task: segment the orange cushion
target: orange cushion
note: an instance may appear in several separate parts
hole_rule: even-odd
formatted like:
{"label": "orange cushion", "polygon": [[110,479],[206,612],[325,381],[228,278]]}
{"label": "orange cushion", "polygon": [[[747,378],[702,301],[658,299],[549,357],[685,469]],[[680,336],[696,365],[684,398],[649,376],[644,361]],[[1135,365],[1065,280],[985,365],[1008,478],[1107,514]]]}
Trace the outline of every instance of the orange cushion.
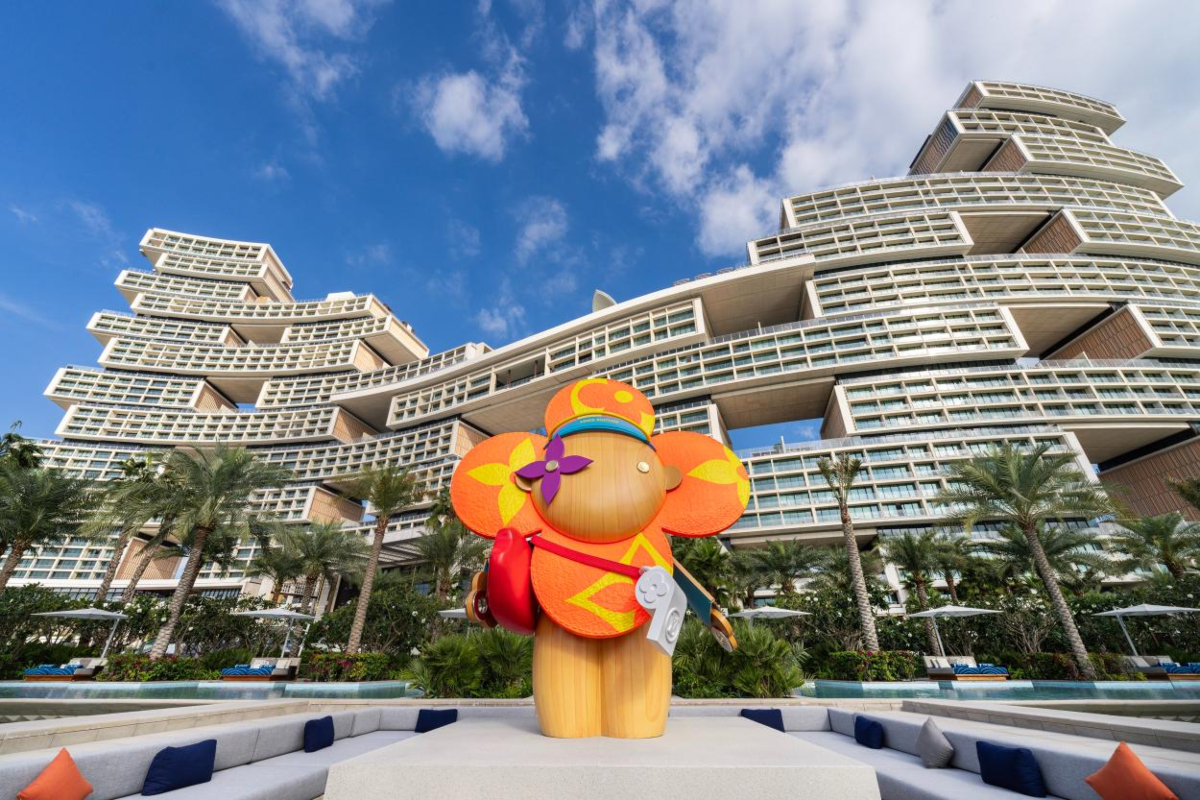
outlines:
{"label": "orange cushion", "polygon": [[1095,792],[1105,800],[1180,800],[1177,796],[1155,776],[1137,755],[1122,741],[1108,762],[1102,768],[1085,779]]}
{"label": "orange cushion", "polygon": [[82,800],[92,793],[93,787],[81,774],[74,761],[66,749],[62,749],[42,772],[24,789],[17,794],[18,800]]}

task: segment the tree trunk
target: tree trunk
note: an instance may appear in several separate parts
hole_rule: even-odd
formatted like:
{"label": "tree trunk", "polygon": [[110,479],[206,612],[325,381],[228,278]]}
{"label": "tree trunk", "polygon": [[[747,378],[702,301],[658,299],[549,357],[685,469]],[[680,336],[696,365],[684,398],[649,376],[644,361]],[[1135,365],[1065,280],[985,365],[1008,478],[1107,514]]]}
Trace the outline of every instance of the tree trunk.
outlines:
{"label": "tree trunk", "polygon": [[104,602],[115,578],[119,565],[123,559],[127,547],[135,531],[123,529],[114,546],[114,554],[107,566],[96,595],[95,602],[97,604]]}
{"label": "tree trunk", "polygon": [[1169,573],[1177,580],[1182,579],[1185,575],[1185,571],[1182,565],[1173,559],[1164,558],[1163,561],[1165,567]]}
{"label": "tree trunk", "polygon": [[946,583],[949,595],[953,604],[958,605],[959,601],[956,582],[951,572],[947,571],[944,575],[944,579]]}
{"label": "tree trunk", "polygon": [[0,591],[4,590],[19,564],[28,546],[25,542],[16,541],[11,547],[0,571]]}
{"label": "tree trunk", "polygon": [[366,566],[365,571],[347,647],[347,653],[357,653],[360,647],[376,571],[380,558],[385,534],[389,519],[382,517],[377,520],[371,549]]}
{"label": "tree trunk", "polygon": [[[931,653],[936,656],[944,656],[945,654],[939,644],[935,630],[933,619],[926,617],[924,620],[927,638]],[[920,608],[922,612],[927,611],[929,607],[927,591],[924,580],[915,580],[914,582]]]}
{"label": "tree trunk", "polygon": [[147,545],[139,555],[137,565],[126,587],[123,592],[121,599],[122,604],[130,603],[136,595],[137,586],[154,557],[158,549],[158,546]]}
{"label": "tree trunk", "polygon": [[307,610],[312,600],[314,593],[318,576],[310,574],[304,576],[303,588],[300,606],[303,613],[308,613]]}
{"label": "tree trunk", "polygon": [[315,610],[320,603],[320,599],[328,582],[323,574],[316,581],[312,596],[303,609],[303,612],[309,614],[315,614]]}
{"label": "tree trunk", "polygon": [[213,529],[206,527],[198,527],[193,538],[193,544],[184,570],[170,602],[168,620],[158,633],[150,653],[151,660],[157,660],[163,657],[174,634],[185,605],[205,559],[207,539]]}
{"label": "tree trunk", "polygon": [[879,646],[875,623],[874,613],[864,578],[852,520],[847,506],[843,504],[840,509],[844,543],[847,553],[852,582],[858,607],[863,636],[864,649],[871,651],[879,651]]}
{"label": "tree trunk", "polygon": [[1065,633],[1073,655],[1081,672],[1086,680],[1095,681],[1097,676],[1070,610],[1061,591],[1057,578],[1047,558],[1035,528],[1030,528],[1023,531],[1037,570]]}

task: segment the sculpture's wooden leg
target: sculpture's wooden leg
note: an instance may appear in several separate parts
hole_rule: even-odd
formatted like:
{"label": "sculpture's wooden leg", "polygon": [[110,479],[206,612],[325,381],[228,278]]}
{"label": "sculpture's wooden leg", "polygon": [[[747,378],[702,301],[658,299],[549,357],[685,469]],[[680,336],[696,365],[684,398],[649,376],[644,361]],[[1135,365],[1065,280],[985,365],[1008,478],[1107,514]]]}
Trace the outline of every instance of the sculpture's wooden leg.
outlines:
{"label": "sculpture's wooden leg", "polygon": [[663,735],[668,715],[672,683],[671,659],[645,638],[645,629],[638,629],[628,634],[599,642],[602,673],[602,731],[605,736],[619,738],[653,738]]}
{"label": "sculpture's wooden leg", "polygon": [[543,612],[538,621],[534,645],[533,676],[534,695],[539,722],[543,735],[559,738],[581,738],[601,735],[601,682],[600,641],[575,636],[554,623]]}

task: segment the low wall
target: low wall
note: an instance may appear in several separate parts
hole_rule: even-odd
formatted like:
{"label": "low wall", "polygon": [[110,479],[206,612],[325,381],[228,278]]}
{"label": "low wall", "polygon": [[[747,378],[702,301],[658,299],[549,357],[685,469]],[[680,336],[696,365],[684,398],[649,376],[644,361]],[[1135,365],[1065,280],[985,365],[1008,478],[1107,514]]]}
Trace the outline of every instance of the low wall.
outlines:
{"label": "low wall", "polygon": [[[74,713],[71,717],[0,724],[0,754],[10,753],[139,735],[288,714],[312,712],[317,713],[378,706],[532,708],[532,699],[513,700],[429,699],[400,698],[392,699],[354,698],[350,699],[314,698],[240,701],[124,701],[98,700],[7,701],[3,703],[34,702],[72,704]],[[703,714],[707,708],[715,715],[736,714],[738,709],[751,706],[772,707],[811,705],[882,711],[901,709],[901,700],[785,698],[766,700],[686,700],[677,698],[672,703],[673,708],[688,708],[688,715]],[[138,709],[111,713],[112,704],[135,705]],[[87,706],[100,708],[104,711],[87,711]]]}

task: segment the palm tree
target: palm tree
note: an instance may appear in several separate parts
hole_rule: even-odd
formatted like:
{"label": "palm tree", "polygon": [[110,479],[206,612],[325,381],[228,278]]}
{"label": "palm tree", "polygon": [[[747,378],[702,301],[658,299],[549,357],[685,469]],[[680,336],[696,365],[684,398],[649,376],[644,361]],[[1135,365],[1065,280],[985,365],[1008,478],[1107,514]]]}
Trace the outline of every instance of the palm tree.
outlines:
{"label": "palm tree", "polygon": [[727,607],[731,599],[731,589],[736,581],[735,552],[732,556],[718,540],[711,538],[683,538],[673,544],[674,556],[678,561],[700,584],[711,592],[718,606]]}
{"label": "palm tree", "polygon": [[176,484],[162,513],[174,518],[181,545],[188,553],[186,564],[169,604],[168,619],[159,631],[150,652],[150,658],[157,660],[165,654],[201,568],[208,561],[225,562],[239,539],[249,533],[253,493],[283,484],[291,475],[290,470],[258,460],[249,450],[219,445],[211,452],[172,450],[165,462],[165,470]]}
{"label": "palm tree", "polygon": [[[743,608],[752,608],[756,602],[756,592],[765,585],[761,570],[761,564],[755,552],[748,548],[733,549],[729,562],[731,575],[728,581],[730,594],[734,597],[738,598]],[[691,571],[690,565],[680,560]]]}
{"label": "palm tree", "polygon": [[481,569],[488,547],[487,542],[470,533],[457,518],[450,517],[444,524],[431,526],[429,530],[414,542],[420,558],[429,572],[437,598],[443,603],[466,574]]}
{"label": "palm tree", "polygon": [[1200,478],[1193,477],[1179,480],[1167,479],[1166,483],[1186,502],[1195,509],[1200,510]]}
{"label": "palm tree", "polygon": [[1126,557],[1119,564],[1127,571],[1135,569],[1151,570],[1161,565],[1176,579],[1182,578],[1187,570],[1196,568],[1200,561],[1200,523],[1186,523],[1179,512],[1121,522],[1121,528],[1110,537],[1110,543]]}
{"label": "palm tree", "polygon": [[[853,594],[853,581],[847,553],[843,547],[830,548],[825,554],[825,561],[808,586],[810,590],[835,596],[849,596]],[[884,571],[882,558],[877,550],[867,550],[859,553],[859,558],[865,583],[869,592],[874,589],[883,589],[883,584],[879,577]]]}
{"label": "palm tree", "polygon": [[956,575],[961,575],[972,567],[975,560],[974,549],[969,536],[953,533],[947,533],[939,537],[937,555],[937,570],[942,576],[952,603],[959,604]]}
{"label": "palm tree", "polygon": [[57,542],[79,533],[89,497],[92,481],[71,476],[57,469],[22,466],[18,458],[0,458],[0,539],[6,547],[6,557],[0,572],[0,592],[5,588],[26,552],[32,547]]}
{"label": "palm tree", "polygon": [[16,421],[10,427],[9,431],[0,436],[0,458],[15,462],[17,466],[28,469],[41,466],[42,456],[42,450],[36,443],[17,433],[21,426],[21,421]]}
{"label": "palm tree", "polygon": [[309,613],[316,598],[318,585],[323,582],[331,582],[338,577],[359,569],[367,555],[367,545],[358,534],[347,530],[338,522],[315,522],[302,529],[285,531],[280,538],[284,554],[294,560],[296,567],[296,576],[303,579],[301,607],[305,613]]}
{"label": "palm tree", "polygon": [[97,604],[105,600],[130,542],[144,526],[150,522],[164,505],[164,493],[169,491],[166,481],[162,479],[162,470],[151,455],[139,459],[131,458],[121,464],[121,477],[105,484],[101,492],[101,506],[85,526],[85,530],[95,535],[107,535],[115,528],[118,532],[113,555],[109,562],[96,594]]}
{"label": "palm tree", "polygon": [[1058,577],[1044,550],[1042,536],[1047,521],[1063,521],[1068,518],[1092,518],[1109,513],[1113,506],[1109,500],[1077,467],[1074,454],[1068,452],[1052,453],[1050,444],[1040,444],[1028,451],[1006,442],[970,459],[953,463],[947,470],[947,488],[938,495],[937,502],[949,508],[948,520],[968,528],[983,520],[998,520],[1015,527],[1024,536],[1034,566],[1055,610],[1080,670],[1087,680],[1095,680],[1096,673],[1060,587]]}
{"label": "palm tree", "polygon": [[840,453],[835,459],[823,458],[818,461],[818,467],[825,481],[832,491],[838,504],[845,548],[852,586],[858,607],[865,649],[872,651],[879,650],[874,613],[864,578],[853,524],[848,505],[849,494],[862,468],[861,459]]}
{"label": "palm tree", "polygon": [[375,515],[375,527],[370,551],[364,569],[363,581],[347,646],[347,652],[355,654],[359,650],[369,604],[387,527],[393,518],[425,497],[426,491],[414,475],[393,465],[370,467],[349,479],[351,494],[367,500]]}
{"label": "palm tree", "polygon": [[795,584],[796,580],[812,576],[815,570],[826,562],[827,556],[816,548],[805,544],[797,540],[770,542],[765,549],[753,551],[758,563],[758,568],[764,582],[770,585],[778,585],[781,595],[793,596],[798,594]]}
{"label": "palm tree", "polygon": [[[937,533],[927,530],[917,534],[906,532],[899,536],[881,538],[883,557],[907,573],[906,582],[915,592],[921,612],[929,609],[928,589],[931,578],[941,567],[939,557],[941,546]],[[936,636],[932,619],[925,617],[924,622],[931,652],[936,656],[944,655]]]}
{"label": "palm tree", "polygon": [[[1060,583],[1070,580],[1081,571],[1102,571],[1111,566],[1111,562],[1101,549],[1098,537],[1088,529],[1076,529],[1042,522],[1038,529],[1038,537],[1047,561]],[[993,568],[997,577],[1006,584],[1037,572],[1033,556],[1027,538],[1016,526],[1009,525],[999,530],[995,539],[985,540],[972,545],[977,551],[994,559]]]}
{"label": "palm tree", "polygon": [[249,563],[245,572],[247,577],[269,578],[272,583],[271,603],[279,604],[285,584],[300,577],[301,569],[300,558],[283,546],[274,544],[270,539],[260,539],[258,551]]}

